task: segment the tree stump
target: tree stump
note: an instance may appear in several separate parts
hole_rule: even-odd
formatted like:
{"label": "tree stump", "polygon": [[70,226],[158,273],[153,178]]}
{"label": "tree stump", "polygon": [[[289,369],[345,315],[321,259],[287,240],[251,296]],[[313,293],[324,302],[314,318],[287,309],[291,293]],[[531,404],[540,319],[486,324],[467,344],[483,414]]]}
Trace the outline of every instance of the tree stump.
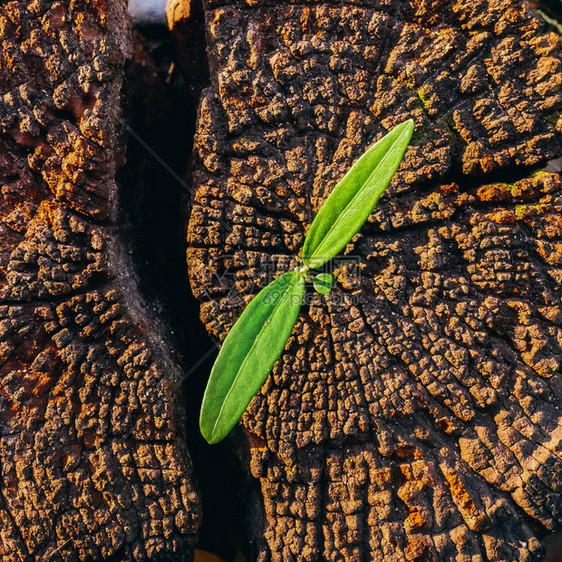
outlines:
{"label": "tree stump", "polygon": [[365,226],[333,265],[336,284],[331,296],[312,295],[279,362],[241,421],[250,447],[250,467],[262,490],[263,529],[256,529],[259,560],[372,560],[380,561],[429,560],[543,560],[542,537],[562,526],[561,468],[562,254],[562,182],[559,174],[536,170],[547,160],[561,155],[561,42],[524,0],[369,0],[335,3],[205,0],[211,85],[202,95],[197,131],[193,181],[195,193],[189,226],[189,265],[193,291],[201,302],[201,317],[211,335],[222,340],[248,300],[274,276],[293,268],[307,228],[329,191],[368,145],[392,127],[410,117],[416,121],[416,134],[395,179]]}
{"label": "tree stump", "polygon": [[2,188],[0,198],[0,468],[0,556],[4,561],[123,560],[189,559],[199,516],[199,501],[193,485],[177,388],[181,373],[153,315],[140,298],[135,276],[121,232],[120,196],[115,175],[124,158],[120,102],[124,65],[131,55],[132,38],[125,0],[63,3],[19,0],[0,6],[2,34],[0,127],[0,173]]}

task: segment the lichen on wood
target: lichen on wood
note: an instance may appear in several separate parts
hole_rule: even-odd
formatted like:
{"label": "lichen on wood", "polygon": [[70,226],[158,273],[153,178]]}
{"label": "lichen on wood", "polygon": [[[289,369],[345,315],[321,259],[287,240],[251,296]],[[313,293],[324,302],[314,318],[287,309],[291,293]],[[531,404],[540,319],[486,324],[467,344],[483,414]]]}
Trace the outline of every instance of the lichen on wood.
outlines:
{"label": "lichen on wood", "polygon": [[278,364],[242,420],[251,453],[251,472],[260,483],[266,519],[258,535],[259,560],[542,560],[541,536],[562,526],[561,468],[562,330],[561,286],[562,184],[561,175],[533,170],[561,153],[562,119],[561,41],[523,0],[423,1],[368,0],[339,3],[209,0],[205,3],[212,85],[204,93],[200,104],[193,177],[195,191],[188,235],[191,284],[201,303],[201,317],[211,335],[222,339],[241,312],[245,301],[272,277],[292,267],[308,226],[328,193],[362,151],[386,130],[410,117],[416,120],[416,133],[400,170],[365,227],[347,248],[347,255],[359,257],[360,276],[340,262],[330,298],[314,297]]}
{"label": "lichen on wood", "polygon": [[124,67],[131,54],[132,39],[125,1],[55,2],[17,0],[0,6],[2,49],[0,55],[0,429],[0,558],[5,561],[120,560],[188,559],[199,519],[199,500],[191,479],[191,464],[184,440],[183,416],[178,403],[180,371],[152,315],[139,296],[135,276],[119,230],[117,171],[125,158],[120,99]]}

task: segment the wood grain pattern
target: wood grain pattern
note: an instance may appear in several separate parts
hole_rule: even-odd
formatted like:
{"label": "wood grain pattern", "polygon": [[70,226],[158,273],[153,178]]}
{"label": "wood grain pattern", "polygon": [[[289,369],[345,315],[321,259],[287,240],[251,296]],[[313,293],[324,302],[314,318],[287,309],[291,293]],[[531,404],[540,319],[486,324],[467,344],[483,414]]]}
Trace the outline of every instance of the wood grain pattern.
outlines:
{"label": "wood grain pattern", "polygon": [[560,156],[562,92],[560,37],[547,31],[540,17],[522,0],[425,1],[361,0],[338,3],[207,0],[205,4],[212,84],[202,95],[197,132],[193,182],[196,190],[189,227],[189,263],[192,286],[201,303],[201,317],[210,334],[223,339],[247,300],[274,275],[292,268],[312,218],[331,189],[365,148],[388,129],[410,117],[417,123],[414,139],[394,182],[346,253],[360,259],[360,274],[339,262],[331,297],[313,296],[283,356],[242,421],[250,446],[252,474],[260,483],[266,518],[257,534],[259,560],[456,560],[542,560],[541,537],[562,526],[561,463],[561,284],[562,186],[560,174],[533,171],[550,158]]}
{"label": "wood grain pattern", "polygon": [[17,0],[0,6],[1,45],[0,70],[0,558],[5,561],[138,560],[188,559],[199,520],[199,501],[192,480],[176,383],[182,375],[149,308],[140,300],[136,278],[120,231],[119,196],[115,173],[124,160],[124,138],[120,124],[120,96],[125,64],[132,54],[132,37],[125,1],[56,2]]}

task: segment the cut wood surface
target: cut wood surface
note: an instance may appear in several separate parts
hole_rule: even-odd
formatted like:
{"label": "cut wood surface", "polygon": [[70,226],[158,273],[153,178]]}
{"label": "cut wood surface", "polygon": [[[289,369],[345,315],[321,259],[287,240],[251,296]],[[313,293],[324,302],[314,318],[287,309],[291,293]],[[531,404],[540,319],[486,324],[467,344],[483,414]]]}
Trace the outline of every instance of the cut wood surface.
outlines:
{"label": "cut wood surface", "polygon": [[263,529],[256,528],[259,560],[496,561],[543,560],[542,537],[562,526],[561,373],[562,349],[562,180],[558,174],[535,170],[549,159],[561,155],[562,118],[561,42],[524,0],[299,2],[252,0],[206,0],[205,9],[212,85],[203,93],[199,115],[193,177],[195,192],[188,233],[190,277],[208,332],[222,340],[248,300],[274,276],[292,268],[308,227],[330,190],[370,143],[404,119],[414,118],[417,130],[400,170],[370,218],[346,251],[350,262],[335,262],[335,285],[330,297],[313,296],[296,326],[286,351],[241,421],[250,446],[251,472],[260,483],[265,517]]}
{"label": "cut wood surface", "polygon": [[193,486],[177,386],[181,373],[148,310],[141,301],[129,256],[120,236],[119,194],[115,176],[125,154],[120,121],[120,98],[124,66],[132,51],[132,36],[125,1],[55,2],[17,0],[1,4],[0,107],[0,551],[2,561],[143,560],[188,559],[199,518],[199,500]]}

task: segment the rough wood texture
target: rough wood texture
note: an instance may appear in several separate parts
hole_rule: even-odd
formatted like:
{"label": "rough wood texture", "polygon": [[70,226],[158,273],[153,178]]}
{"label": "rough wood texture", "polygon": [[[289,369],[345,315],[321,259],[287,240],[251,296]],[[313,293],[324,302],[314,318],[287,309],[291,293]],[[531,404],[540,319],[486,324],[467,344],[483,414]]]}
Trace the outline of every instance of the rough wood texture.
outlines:
{"label": "rough wood texture", "polygon": [[539,538],[562,525],[561,469],[562,253],[562,182],[559,175],[542,172],[531,175],[528,168],[560,155],[562,92],[560,37],[548,32],[524,0],[369,0],[334,3],[207,0],[206,11],[212,86],[202,97],[196,141],[194,184],[196,190],[189,228],[189,261],[193,290],[201,302],[201,316],[211,334],[222,339],[242,309],[236,292],[248,298],[274,274],[291,268],[312,217],[338,179],[372,141],[409,116],[416,120],[416,134],[395,181],[347,252],[361,258],[360,278],[346,265],[337,266],[335,290],[329,298],[314,296],[297,325],[283,357],[242,420],[250,445],[252,474],[260,481],[266,518],[259,560],[456,560],[522,561],[543,559]]}
{"label": "rough wood texture", "polygon": [[130,56],[131,36],[125,1],[56,2],[17,0],[0,6],[2,45],[0,56],[0,375],[0,558],[5,561],[114,560],[157,560],[173,554],[175,560],[188,559],[199,516],[198,498],[190,479],[190,462],[183,438],[183,418],[178,409],[179,390],[174,386],[181,374],[148,311],[141,302],[127,252],[119,237],[118,196],[115,173],[124,156],[123,142],[118,142],[119,99],[125,60]]}

